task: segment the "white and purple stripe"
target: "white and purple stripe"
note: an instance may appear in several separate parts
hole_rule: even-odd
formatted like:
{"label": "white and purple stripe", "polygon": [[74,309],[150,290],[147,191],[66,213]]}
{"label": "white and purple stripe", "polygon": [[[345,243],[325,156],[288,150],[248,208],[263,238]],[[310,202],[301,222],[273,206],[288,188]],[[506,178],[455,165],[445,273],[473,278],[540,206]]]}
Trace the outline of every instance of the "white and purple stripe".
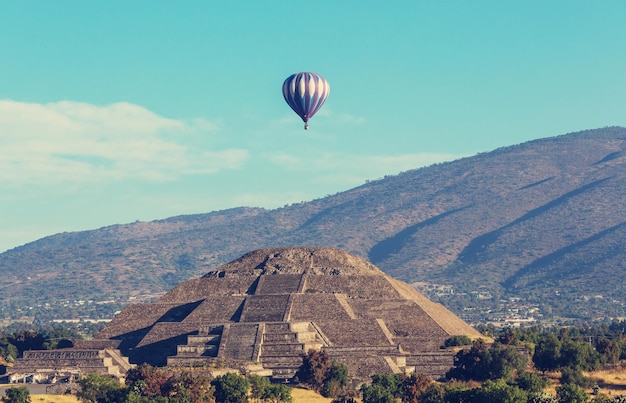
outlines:
{"label": "white and purple stripe", "polygon": [[292,75],[285,80],[283,84],[283,95],[286,102],[302,119],[306,123],[318,111],[325,101],[330,91],[330,87],[328,83],[324,78],[317,74],[309,72],[301,72]]}

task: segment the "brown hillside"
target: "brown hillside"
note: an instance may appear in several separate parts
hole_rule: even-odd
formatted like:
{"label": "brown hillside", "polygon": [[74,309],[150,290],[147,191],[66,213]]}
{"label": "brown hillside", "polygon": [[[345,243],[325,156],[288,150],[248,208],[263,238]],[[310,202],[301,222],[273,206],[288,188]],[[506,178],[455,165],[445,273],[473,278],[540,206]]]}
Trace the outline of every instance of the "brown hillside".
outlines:
{"label": "brown hillside", "polygon": [[[12,311],[25,305],[74,299],[115,299],[128,304],[128,297],[166,291],[174,285],[199,275],[250,250],[280,246],[307,245],[339,248],[366,258],[394,278],[451,286],[456,292],[445,301],[456,310],[495,304],[502,298],[516,297],[542,305],[543,311],[589,318],[624,315],[625,298],[620,287],[626,279],[626,205],[622,202],[626,193],[626,128],[610,127],[532,141],[467,158],[389,176],[325,198],[272,210],[244,207],[212,213],[106,227],[97,230],[54,235],[0,254],[0,273],[4,281],[0,288],[0,300]],[[490,300],[476,300],[476,292],[489,292]]]}

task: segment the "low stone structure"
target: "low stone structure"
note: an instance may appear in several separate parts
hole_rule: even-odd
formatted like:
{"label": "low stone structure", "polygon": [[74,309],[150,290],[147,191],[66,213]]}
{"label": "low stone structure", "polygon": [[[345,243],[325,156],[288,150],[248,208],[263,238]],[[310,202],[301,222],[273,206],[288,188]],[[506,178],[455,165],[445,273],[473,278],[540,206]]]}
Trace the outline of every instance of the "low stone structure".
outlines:
{"label": "low stone structure", "polygon": [[95,373],[123,378],[127,371],[132,367],[127,358],[122,356],[120,351],[109,346],[100,346],[95,345],[84,348],[79,347],[53,350],[39,350],[25,351],[22,358],[16,360],[15,364],[9,371],[8,380],[12,383],[55,383],[61,381],[71,382],[88,373]]}
{"label": "low stone structure", "polygon": [[[309,349],[326,350],[332,358],[347,365],[353,378],[364,379],[375,373],[417,371],[437,378],[452,366],[452,352],[439,349],[445,339],[455,335],[466,335],[472,338],[480,337],[479,333],[441,305],[432,302],[408,285],[390,277],[365,260],[336,249],[299,247],[267,249],[251,252],[199,278],[184,282],[153,303],[128,306],[111,321],[93,341],[81,343],[83,349],[91,345],[99,360],[115,347],[134,364],[147,363],[160,366],[201,367],[229,366],[240,367],[254,362],[259,370],[278,378],[291,378],[302,362],[302,357]],[[24,368],[52,368],[54,353],[72,349],[26,355],[16,366],[20,375]],[[86,354],[84,362],[72,362],[83,371],[94,368],[111,370],[109,366],[95,365],[96,357],[75,348],[73,355]],[[62,353],[57,362],[69,363],[71,353]]]}

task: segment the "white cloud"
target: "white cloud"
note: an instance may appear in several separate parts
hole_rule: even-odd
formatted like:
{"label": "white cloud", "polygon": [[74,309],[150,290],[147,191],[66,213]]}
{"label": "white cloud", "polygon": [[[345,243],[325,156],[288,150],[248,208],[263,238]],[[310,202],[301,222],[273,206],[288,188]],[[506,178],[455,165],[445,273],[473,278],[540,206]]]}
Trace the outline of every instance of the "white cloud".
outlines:
{"label": "white cloud", "polygon": [[238,169],[248,157],[247,151],[242,149],[210,150],[196,144],[207,143],[201,139],[217,129],[216,124],[202,119],[184,121],[162,117],[140,106],[124,102],[103,106],[64,101],[50,104],[26,103],[0,99],[0,181],[3,185],[48,184],[76,183],[128,179],[141,179],[153,181],[172,180],[187,174],[210,174],[225,169]]}

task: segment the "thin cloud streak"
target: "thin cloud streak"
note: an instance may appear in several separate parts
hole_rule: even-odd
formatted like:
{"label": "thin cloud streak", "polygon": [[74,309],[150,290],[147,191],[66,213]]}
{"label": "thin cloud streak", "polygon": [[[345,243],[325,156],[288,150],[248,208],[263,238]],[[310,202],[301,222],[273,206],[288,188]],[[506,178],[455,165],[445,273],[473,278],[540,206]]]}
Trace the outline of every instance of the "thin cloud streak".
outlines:
{"label": "thin cloud streak", "polygon": [[65,101],[47,104],[26,103],[0,99],[0,180],[4,186],[74,183],[101,181],[116,181],[124,179],[141,179],[151,181],[173,180],[183,175],[194,174],[211,174],[226,169],[240,169],[248,158],[248,151],[243,149],[209,150],[189,145],[201,142],[200,138],[218,130],[216,123],[201,119],[185,121],[162,117],[138,105],[122,102],[104,106],[98,106],[85,103]]}

